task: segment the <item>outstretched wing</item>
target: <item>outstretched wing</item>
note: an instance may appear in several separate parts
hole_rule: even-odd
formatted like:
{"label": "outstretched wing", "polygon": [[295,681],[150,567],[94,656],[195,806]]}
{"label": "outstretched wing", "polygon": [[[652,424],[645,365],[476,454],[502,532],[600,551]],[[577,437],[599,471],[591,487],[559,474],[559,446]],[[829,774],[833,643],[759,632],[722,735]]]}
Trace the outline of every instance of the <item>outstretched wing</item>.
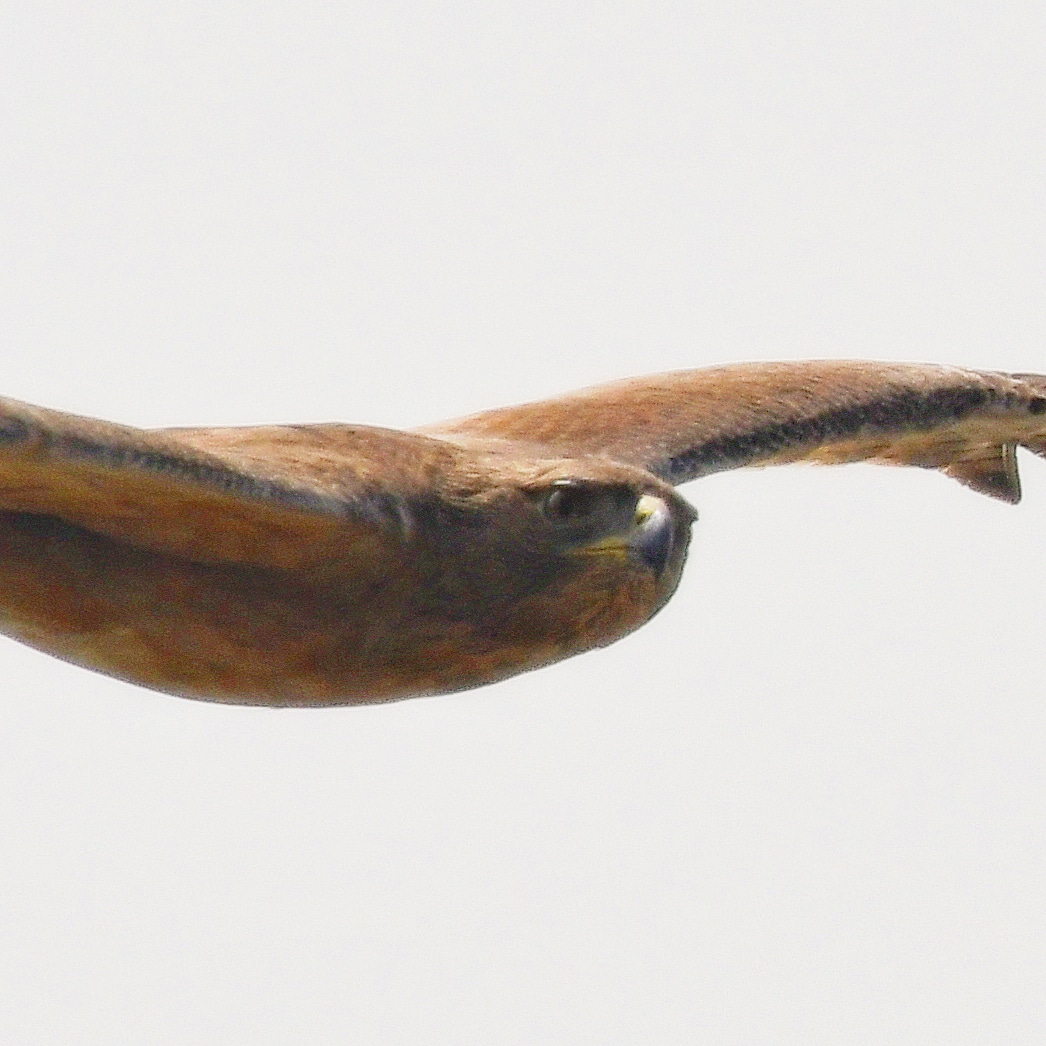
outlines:
{"label": "outstretched wing", "polygon": [[869,461],[937,468],[976,490],[1015,503],[1021,496],[1014,448],[1019,445],[1046,456],[1046,376],[991,373],[935,365],[826,360],[740,364],[662,374],[585,389],[559,398],[490,411],[419,430],[450,438],[514,440],[537,445],[558,456],[600,455],[643,468],[674,484],[742,466],[807,461],[831,463]]}
{"label": "outstretched wing", "polygon": [[358,567],[385,554],[402,539],[405,506],[424,484],[423,463],[448,452],[447,444],[420,436],[381,429],[332,425],[147,431],[79,417],[0,398],[0,510],[47,515],[138,546],[203,562],[239,563],[282,568],[305,568],[350,556]]}

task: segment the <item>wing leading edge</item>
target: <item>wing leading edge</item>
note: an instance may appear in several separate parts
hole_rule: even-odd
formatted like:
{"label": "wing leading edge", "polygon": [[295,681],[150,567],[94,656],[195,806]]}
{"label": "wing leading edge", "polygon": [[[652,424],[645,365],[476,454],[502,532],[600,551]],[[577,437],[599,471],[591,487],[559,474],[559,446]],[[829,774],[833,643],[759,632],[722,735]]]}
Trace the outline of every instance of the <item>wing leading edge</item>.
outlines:
{"label": "wing leading edge", "polygon": [[1046,457],[1046,376],[984,372],[934,365],[825,360],[739,364],[668,373],[585,389],[559,398],[490,411],[418,430],[451,438],[510,440],[538,445],[559,456],[598,454],[645,469],[676,485],[730,468],[804,461],[831,463],[866,461],[937,469],[982,493],[1013,503],[1021,499],[1015,448],[1020,445]]}
{"label": "wing leading edge", "polygon": [[369,557],[379,559],[402,538],[404,505],[424,484],[423,463],[448,451],[441,442],[390,430],[344,426],[278,426],[243,429],[140,430],[1,399],[0,404],[0,511],[32,513],[55,518],[131,544],[201,562],[237,563],[295,569],[351,555],[359,566]]}

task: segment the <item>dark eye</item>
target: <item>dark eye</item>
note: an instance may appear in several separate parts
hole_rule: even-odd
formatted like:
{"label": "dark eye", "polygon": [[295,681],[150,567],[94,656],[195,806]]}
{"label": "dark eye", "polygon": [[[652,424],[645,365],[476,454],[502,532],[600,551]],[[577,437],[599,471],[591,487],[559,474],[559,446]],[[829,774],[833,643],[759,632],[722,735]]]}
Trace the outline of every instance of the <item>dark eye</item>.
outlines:
{"label": "dark eye", "polygon": [[565,479],[556,481],[543,496],[542,509],[547,519],[556,526],[589,533],[612,533],[626,530],[633,524],[638,495],[628,487],[602,484],[590,481]]}
{"label": "dark eye", "polygon": [[589,519],[598,508],[602,499],[602,492],[598,487],[569,480],[556,481],[544,497],[543,508],[545,514],[550,521],[560,524],[579,524]]}

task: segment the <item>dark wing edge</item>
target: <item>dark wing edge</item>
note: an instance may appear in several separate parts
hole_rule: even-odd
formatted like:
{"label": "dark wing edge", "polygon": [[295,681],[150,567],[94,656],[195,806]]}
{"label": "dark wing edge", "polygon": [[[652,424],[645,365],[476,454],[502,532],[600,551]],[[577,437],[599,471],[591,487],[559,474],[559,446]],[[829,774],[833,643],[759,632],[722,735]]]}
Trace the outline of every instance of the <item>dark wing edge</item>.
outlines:
{"label": "dark wing edge", "polygon": [[[274,426],[270,428],[141,430],[0,398],[0,511],[44,514],[138,546],[203,562],[238,563],[280,568],[308,568],[333,557],[380,557],[401,543],[404,527],[396,483],[409,487],[414,473],[402,463],[416,460],[419,444],[439,446],[435,441],[385,430],[342,426]],[[362,464],[354,468],[357,450]]]}
{"label": "dark wing edge", "polygon": [[1046,375],[985,372],[931,364],[874,362],[857,359],[735,364],[662,374],[585,389],[556,399],[489,411],[417,430],[450,439],[521,441],[558,456],[598,455],[643,468],[674,485],[733,468],[805,461],[828,463],[866,461],[937,469],[979,492],[1015,504],[1021,497],[1015,450],[1020,445],[1046,457]]}

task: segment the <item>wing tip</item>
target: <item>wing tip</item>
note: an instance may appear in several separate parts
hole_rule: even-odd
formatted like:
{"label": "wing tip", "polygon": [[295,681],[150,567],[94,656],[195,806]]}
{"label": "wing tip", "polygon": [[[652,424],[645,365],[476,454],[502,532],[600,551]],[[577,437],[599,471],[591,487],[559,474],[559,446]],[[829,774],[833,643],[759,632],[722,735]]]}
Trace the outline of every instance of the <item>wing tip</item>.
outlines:
{"label": "wing tip", "polygon": [[1022,494],[1016,455],[1016,445],[1011,443],[981,449],[975,454],[943,465],[941,471],[973,490],[998,500],[1015,505],[1020,502]]}
{"label": "wing tip", "polygon": [[1040,457],[1046,458],[1046,436],[1041,437],[1024,441],[1020,444],[1033,453]]}

